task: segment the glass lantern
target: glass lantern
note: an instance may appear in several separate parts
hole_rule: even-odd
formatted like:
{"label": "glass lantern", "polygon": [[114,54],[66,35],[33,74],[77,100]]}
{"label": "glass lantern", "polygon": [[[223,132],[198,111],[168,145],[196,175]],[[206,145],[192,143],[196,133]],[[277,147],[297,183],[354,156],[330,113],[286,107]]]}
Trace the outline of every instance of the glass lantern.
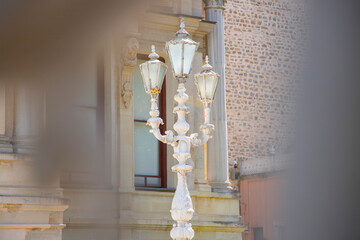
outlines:
{"label": "glass lantern", "polygon": [[189,37],[190,34],[184,29],[185,25],[184,23],[184,19],[181,19],[180,30],[176,34],[176,38],[166,43],[166,50],[170,60],[173,72],[175,78],[180,78],[184,79],[187,78],[191,71],[192,63],[196,52],[199,46],[199,43],[192,40]]}
{"label": "glass lantern", "polygon": [[150,60],[142,64],[139,65],[144,84],[145,91],[149,94],[152,98],[157,99],[161,91],[161,89],[167,69],[167,65],[159,60],[158,61],[159,56],[155,51],[155,47],[156,46],[152,45],[152,52],[149,56]]}
{"label": "glass lantern", "polygon": [[208,62],[208,56],[206,56],[206,61],[205,65],[202,66],[202,71],[194,76],[199,96],[202,102],[206,104],[210,103],[214,100],[215,94],[217,87],[219,81],[220,75],[212,71],[212,67]]}

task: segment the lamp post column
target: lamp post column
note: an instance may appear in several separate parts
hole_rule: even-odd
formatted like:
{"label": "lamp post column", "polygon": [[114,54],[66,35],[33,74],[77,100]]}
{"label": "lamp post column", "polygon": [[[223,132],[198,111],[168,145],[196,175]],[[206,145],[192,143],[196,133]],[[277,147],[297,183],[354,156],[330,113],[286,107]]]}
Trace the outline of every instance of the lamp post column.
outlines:
{"label": "lamp post column", "polygon": [[228,153],[226,109],[225,84],[225,60],[224,37],[224,25],[223,21],[224,5],[225,0],[203,0],[205,4],[206,16],[206,20],[216,22],[213,31],[208,36],[208,48],[211,64],[216,72],[220,75],[220,79],[215,97],[216,100],[213,105],[212,119],[216,127],[214,135],[218,136],[212,141],[208,143],[207,150],[212,152],[207,154],[208,158],[208,180],[214,191],[221,192],[228,191],[230,190],[229,185],[228,160]]}
{"label": "lamp post column", "polygon": [[177,121],[174,125],[174,129],[177,133],[177,144],[174,148],[174,152],[173,156],[177,159],[179,163],[172,167],[172,171],[177,173],[178,181],[171,208],[171,217],[178,223],[173,225],[173,228],[170,233],[171,237],[176,240],[191,239],[194,237],[194,232],[189,222],[192,218],[194,212],[190,195],[187,185],[187,173],[192,171],[192,166],[186,164],[186,160],[190,158],[191,139],[186,134],[190,128],[189,124],[186,122],[185,115],[189,113],[189,109],[185,104],[189,97],[185,92],[185,88],[184,83],[179,83],[177,93],[174,98],[178,104],[174,109],[174,113],[176,113],[178,117]]}
{"label": "lamp post column", "polygon": [[149,56],[150,60],[140,65],[141,74],[143,78],[145,91],[151,96],[151,108],[150,117],[146,123],[152,127],[150,131],[161,142],[171,145],[174,149],[173,157],[178,160],[178,164],[172,167],[172,171],[177,173],[178,181],[170,212],[172,217],[176,223],[173,227],[170,233],[171,237],[175,240],[191,240],[194,236],[194,232],[189,222],[192,218],[194,212],[190,195],[187,185],[187,173],[192,171],[193,166],[186,164],[186,160],[191,157],[191,146],[197,146],[204,145],[211,138],[210,134],[214,129],[214,125],[210,123],[210,109],[209,105],[213,102],[220,76],[216,72],[212,71],[212,67],[208,62],[208,57],[206,57],[206,64],[202,66],[202,71],[194,76],[195,81],[200,99],[204,105],[204,123],[199,127],[202,134],[201,138],[198,138],[198,133],[193,133],[188,136],[187,133],[190,127],[186,120],[186,116],[189,112],[189,108],[185,104],[189,97],[185,92],[185,83],[191,71],[191,67],[193,59],[199,45],[198,43],[189,38],[189,34],[184,28],[185,26],[184,19],[181,19],[180,29],[176,34],[176,38],[166,43],[166,47],[172,67],[173,73],[178,82],[177,94],[173,98],[178,104],[174,108],[173,112],[177,114],[177,121],[173,127],[177,134],[176,137],[171,130],[165,131],[165,135],[161,134],[159,127],[163,122],[159,115],[157,104],[157,99],[160,92],[167,66],[158,60],[159,56],[155,51],[155,46],[152,47],[152,52]]}

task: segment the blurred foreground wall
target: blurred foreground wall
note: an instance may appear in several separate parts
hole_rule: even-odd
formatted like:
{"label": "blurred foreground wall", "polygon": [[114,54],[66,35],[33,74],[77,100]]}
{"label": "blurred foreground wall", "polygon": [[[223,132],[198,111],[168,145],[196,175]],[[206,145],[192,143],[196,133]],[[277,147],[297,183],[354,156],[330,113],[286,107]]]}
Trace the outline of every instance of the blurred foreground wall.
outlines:
{"label": "blurred foreground wall", "polygon": [[[173,39],[179,27],[180,17],[184,17],[187,30],[195,41],[200,42],[193,66],[193,73],[198,73],[209,50],[218,52],[222,47],[223,35],[215,35],[214,26],[222,28],[223,10],[223,1],[180,0],[176,1],[115,1],[90,1],[85,4],[81,1],[65,1],[50,4],[39,0],[29,5],[14,5],[14,12],[9,12],[9,19],[0,25],[8,37],[0,40],[4,55],[0,59],[0,178],[0,239],[25,240],[33,239],[63,240],[168,239],[173,222],[169,212],[177,178],[171,170],[176,161],[172,158],[172,149],[162,145],[150,134],[146,123],[150,106],[148,97],[144,92],[138,65],[147,60],[153,44],[164,63],[169,66],[161,96],[161,112],[168,130],[176,120],[172,112],[176,83],[171,73],[170,62],[165,52],[165,42]],[[240,216],[239,205],[239,194],[228,188],[227,156],[212,158],[209,170],[205,168],[204,159],[208,155],[215,156],[218,146],[207,149],[201,148],[193,149],[189,163],[195,167],[187,180],[194,205],[195,213],[192,222],[197,239],[241,239],[241,234],[245,229]],[[193,132],[197,132],[203,119],[201,105],[192,76],[186,85],[191,112],[187,119]],[[207,14],[216,13],[219,23],[205,20],[205,7],[209,9]],[[225,102],[218,101],[218,108],[225,109]],[[226,124],[223,118],[214,125]],[[224,68],[224,61],[220,62],[219,68]],[[210,33],[213,41],[209,44]]]}

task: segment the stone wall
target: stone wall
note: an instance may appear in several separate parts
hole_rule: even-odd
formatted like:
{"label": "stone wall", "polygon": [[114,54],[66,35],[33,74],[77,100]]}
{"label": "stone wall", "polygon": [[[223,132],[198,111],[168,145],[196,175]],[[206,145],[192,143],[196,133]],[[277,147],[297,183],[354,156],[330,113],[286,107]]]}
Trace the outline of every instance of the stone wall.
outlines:
{"label": "stone wall", "polygon": [[[259,159],[266,159],[270,156],[281,155],[288,152],[291,146],[293,115],[296,78],[299,66],[298,62],[300,45],[299,39],[302,35],[302,25],[303,6],[291,0],[263,0],[259,1],[241,0],[227,0],[224,23],[225,31],[226,87],[229,155],[230,169],[233,167],[234,159],[239,163],[242,175],[249,174],[246,170],[241,168],[243,163]],[[255,161],[256,166],[251,166],[255,173],[266,172],[268,168],[261,170],[262,165],[259,161]]]}

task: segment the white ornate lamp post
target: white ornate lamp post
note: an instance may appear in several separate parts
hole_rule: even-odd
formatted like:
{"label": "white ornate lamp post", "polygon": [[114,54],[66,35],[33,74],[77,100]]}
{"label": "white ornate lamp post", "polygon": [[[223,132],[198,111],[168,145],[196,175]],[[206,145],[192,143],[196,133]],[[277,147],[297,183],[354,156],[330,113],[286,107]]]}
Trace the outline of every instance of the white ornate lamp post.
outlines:
{"label": "white ornate lamp post", "polygon": [[160,133],[159,125],[164,122],[159,116],[159,112],[157,104],[157,98],[160,93],[167,66],[156,58],[160,57],[155,52],[154,46],[152,46],[152,52],[149,56],[150,60],[140,65],[140,68],[144,83],[145,90],[151,97],[151,118],[148,119],[147,124],[151,126],[153,130],[150,130],[159,141],[173,146],[174,150],[173,156],[177,159],[179,163],[172,167],[172,171],[177,173],[178,181],[171,209],[171,216],[178,224],[174,224],[170,234],[173,239],[180,240],[192,239],[194,236],[194,232],[189,222],[193,215],[193,209],[189,191],[187,185],[187,173],[192,171],[192,166],[186,164],[186,160],[191,157],[190,151],[191,145],[198,146],[204,144],[211,138],[210,133],[214,129],[214,125],[210,124],[210,105],[213,100],[219,79],[219,75],[211,70],[212,68],[208,62],[208,57],[201,73],[195,75],[195,80],[200,98],[203,103],[204,109],[204,124],[199,127],[202,132],[202,136],[199,140],[197,132],[187,136],[186,134],[190,128],[184,116],[189,113],[189,109],[185,104],[189,97],[185,92],[186,90],[184,84],[190,73],[193,59],[199,44],[189,38],[189,34],[184,28],[184,20],[181,19],[181,28],[176,34],[176,38],[166,43],[166,49],[170,59],[173,73],[178,82],[177,94],[173,97],[178,104],[174,109],[174,113],[178,116],[177,121],[174,125],[174,129],[177,133],[176,137],[171,130],[165,131],[165,136]]}

